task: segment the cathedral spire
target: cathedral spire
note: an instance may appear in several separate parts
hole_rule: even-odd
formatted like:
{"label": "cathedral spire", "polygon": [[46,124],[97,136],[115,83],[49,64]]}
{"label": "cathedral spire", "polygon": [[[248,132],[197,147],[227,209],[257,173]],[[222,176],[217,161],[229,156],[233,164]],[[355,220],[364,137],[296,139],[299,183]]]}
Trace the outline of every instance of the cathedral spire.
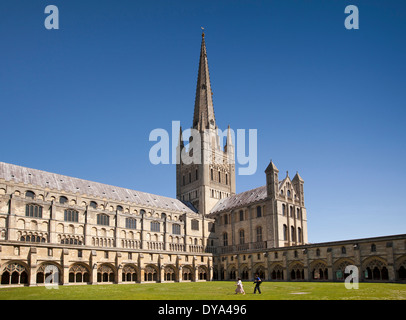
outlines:
{"label": "cathedral spire", "polygon": [[208,63],[205,40],[205,34],[203,31],[202,36],[201,49],[200,54],[198,74],[195,101],[193,123],[193,128],[198,129],[202,131],[209,127],[215,128],[215,120],[212,96],[212,93],[210,81]]}

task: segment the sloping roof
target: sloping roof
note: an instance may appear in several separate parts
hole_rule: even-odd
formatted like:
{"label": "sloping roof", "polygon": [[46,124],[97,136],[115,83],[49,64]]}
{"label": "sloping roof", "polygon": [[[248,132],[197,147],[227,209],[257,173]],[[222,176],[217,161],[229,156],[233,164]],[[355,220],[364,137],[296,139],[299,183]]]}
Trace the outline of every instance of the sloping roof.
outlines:
{"label": "sloping roof", "polygon": [[158,208],[164,210],[180,211],[194,213],[194,212],[179,200],[171,198],[152,194],[133,190],[90,181],[48,172],[0,162],[0,179],[17,183],[29,184],[41,188],[48,188],[52,190],[62,191],[73,194],[77,193],[91,197],[105,198],[112,201],[132,203],[141,206]]}
{"label": "sloping roof", "polygon": [[232,210],[231,209],[248,205],[264,199],[267,197],[267,191],[266,186],[262,186],[257,188],[243,192],[227,198],[221,199],[213,208],[210,212],[210,214],[222,211]]}

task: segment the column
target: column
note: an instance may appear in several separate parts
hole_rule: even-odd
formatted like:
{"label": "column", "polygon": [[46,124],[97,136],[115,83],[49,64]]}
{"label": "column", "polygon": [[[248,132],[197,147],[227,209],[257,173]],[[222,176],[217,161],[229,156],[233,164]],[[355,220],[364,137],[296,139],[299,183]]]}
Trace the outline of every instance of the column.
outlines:
{"label": "column", "polygon": [[30,247],[29,258],[28,260],[30,269],[29,276],[29,286],[35,286],[37,285],[36,281],[37,265],[37,248],[32,247],[31,249]]}

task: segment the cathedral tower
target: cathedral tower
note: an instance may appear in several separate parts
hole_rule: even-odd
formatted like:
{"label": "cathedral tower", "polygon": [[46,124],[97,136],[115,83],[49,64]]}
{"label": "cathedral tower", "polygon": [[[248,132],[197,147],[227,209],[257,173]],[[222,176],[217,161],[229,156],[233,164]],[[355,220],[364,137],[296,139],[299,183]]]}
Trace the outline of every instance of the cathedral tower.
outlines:
{"label": "cathedral tower", "polygon": [[[213,207],[220,199],[228,197],[235,194],[235,178],[234,147],[231,132],[229,128],[223,132],[217,128],[214,111],[205,40],[205,34],[202,32],[202,38],[197,81],[192,130],[196,135],[195,139],[201,139],[196,151],[190,148],[193,137],[189,138],[189,148],[187,151],[191,157],[195,155],[193,163],[183,161],[181,157],[182,151],[186,153],[182,129],[180,130],[177,151],[178,159],[176,172],[177,178],[177,198],[185,202],[190,202],[197,210],[201,214],[208,214]],[[227,139],[224,148],[221,147],[223,139]]]}

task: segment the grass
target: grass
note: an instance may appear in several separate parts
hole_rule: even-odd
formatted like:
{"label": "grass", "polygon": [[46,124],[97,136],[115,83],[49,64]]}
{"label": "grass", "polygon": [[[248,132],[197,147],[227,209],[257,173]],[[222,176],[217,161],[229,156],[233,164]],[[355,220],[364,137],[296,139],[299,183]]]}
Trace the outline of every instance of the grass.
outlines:
{"label": "grass", "polygon": [[234,294],[235,282],[215,282],[163,283],[105,285],[82,285],[60,286],[56,289],[48,289],[44,287],[32,287],[0,288],[0,300],[406,300],[406,284],[384,283],[359,283],[359,289],[347,290],[343,283],[292,282],[264,282],[261,286],[262,294],[253,294],[254,285],[250,282],[244,282],[245,295]]}

